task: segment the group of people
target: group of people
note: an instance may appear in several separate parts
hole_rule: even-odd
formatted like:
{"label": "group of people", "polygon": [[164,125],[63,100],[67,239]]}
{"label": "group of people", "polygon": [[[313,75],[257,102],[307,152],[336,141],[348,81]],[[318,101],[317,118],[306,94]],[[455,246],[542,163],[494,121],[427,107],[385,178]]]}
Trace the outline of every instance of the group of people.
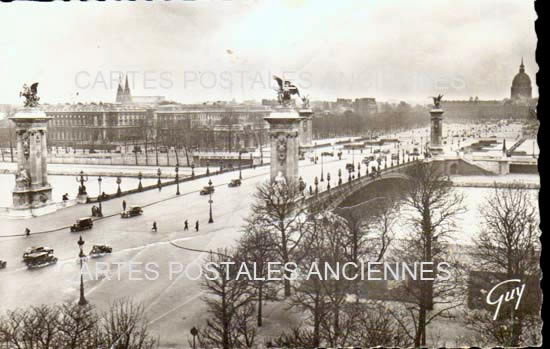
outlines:
{"label": "group of people", "polygon": [[[152,230],[153,232],[157,232],[158,230],[157,222],[155,220],[152,225]],[[187,218],[184,222],[184,231],[188,231],[189,229],[189,224]],[[195,223],[195,231],[198,232],[199,230],[199,223],[198,219]]]}

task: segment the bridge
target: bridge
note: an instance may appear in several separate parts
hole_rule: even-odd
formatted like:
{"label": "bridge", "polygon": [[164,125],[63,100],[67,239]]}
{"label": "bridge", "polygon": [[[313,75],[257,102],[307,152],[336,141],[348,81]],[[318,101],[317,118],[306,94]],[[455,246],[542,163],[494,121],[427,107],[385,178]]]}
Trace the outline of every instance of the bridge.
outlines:
{"label": "bridge", "polygon": [[308,203],[321,202],[327,209],[340,209],[352,207],[356,207],[367,201],[389,195],[394,191],[387,189],[390,188],[398,189],[410,178],[405,174],[406,169],[422,161],[422,160],[412,160],[383,169],[374,176],[370,173],[362,174],[358,173],[356,178],[348,178],[348,182],[343,182],[339,185],[334,187],[328,187],[322,191],[318,191],[306,199]]}

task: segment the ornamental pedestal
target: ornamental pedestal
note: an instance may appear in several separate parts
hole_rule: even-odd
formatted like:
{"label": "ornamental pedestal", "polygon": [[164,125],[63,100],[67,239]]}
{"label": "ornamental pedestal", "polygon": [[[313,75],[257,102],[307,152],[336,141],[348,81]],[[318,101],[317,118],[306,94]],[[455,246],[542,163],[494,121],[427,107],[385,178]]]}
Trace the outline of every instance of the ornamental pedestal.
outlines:
{"label": "ornamental pedestal", "polygon": [[283,176],[288,183],[293,182],[297,182],[299,177],[298,170],[298,166],[300,142],[300,128],[303,118],[293,109],[283,107],[274,111],[265,119],[270,125],[270,132],[271,159],[270,166],[271,166],[270,177],[272,182],[278,177]]}
{"label": "ornamental pedestal", "polygon": [[305,153],[311,152],[313,148],[312,139],[312,119],[313,111],[308,108],[298,110],[301,119],[300,126],[300,133],[299,137],[301,150]]}
{"label": "ornamental pedestal", "polygon": [[15,123],[16,131],[17,164],[16,177],[16,184],[13,190],[13,206],[10,210],[10,215],[21,217],[30,217],[50,213],[56,210],[56,204],[52,202],[52,190],[47,178],[47,123],[50,118],[42,111],[38,108],[22,108],[10,120]]}
{"label": "ornamental pedestal", "polygon": [[431,122],[430,143],[429,148],[431,154],[436,156],[443,154],[442,134],[443,128],[442,120],[442,116],[444,112],[441,108],[435,108],[430,110]]}

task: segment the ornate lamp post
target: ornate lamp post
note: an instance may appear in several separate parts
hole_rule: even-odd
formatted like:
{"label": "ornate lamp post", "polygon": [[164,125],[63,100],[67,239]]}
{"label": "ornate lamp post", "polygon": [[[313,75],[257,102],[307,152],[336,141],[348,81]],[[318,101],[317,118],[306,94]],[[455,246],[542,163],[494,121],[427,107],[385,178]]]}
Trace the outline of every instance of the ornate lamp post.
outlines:
{"label": "ornate lamp post", "polygon": [[162,172],[160,168],[157,169],[157,173],[158,179],[157,184],[160,189],[161,186],[161,176]]}
{"label": "ornate lamp post", "polygon": [[322,151],[321,156],[321,172],[320,181],[323,182],[324,180],[324,164],[323,157],[324,159],[323,153]]}
{"label": "ornate lamp post", "polygon": [[84,295],[84,287],[82,270],[83,262],[85,255],[83,251],[84,239],[83,241],[82,236],[81,235],[77,243],[79,247],[80,251],[79,253],[80,265],[80,296],[78,304],[82,306],[86,305],[88,303]]}
{"label": "ornate lamp post", "polygon": [[122,181],[120,176],[117,176],[116,182],[118,187],[117,190],[117,196],[120,196],[121,194],[121,190],[120,185]]}
{"label": "ornate lamp post", "polygon": [[242,150],[240,151],[239,152],[238,160],[239,164],[239,179],[243,180],[242,179],[242,175],[241,162],[241,157],[243,152]]}
{"label": "ornate lamp post", "polygon": [[99,192],[98,196],[99,208],[98,215],[99,217],[103,217],[102,210],[102,192],[101,188],[102,178],[100,175],[97,180],[98,180]]}
{"label": "ornate lamp post", "polygon": [[326,178],[329,183],[330,186],[330,181],[331,177],[329,172],[327,172],[327,174]]}
{"label": "ornate lamp post", "polygon": [[143,176],[141,170],[138,174],[139,183],[138,186],[138,190],[141,191],[142,191],[143,187],[142,186],[142,178]]}
{"label": "ornate lamp post", "polygon": [[176,165],[175,170],[176,177],[175,177],[177,188],[176,195],[180,195],[179,184],[179,167],[180,166]]}
{"label": "ornate lamp post", "polygon": [[318,192],[318,185],[319,181],[317,175],[314,180],[315,188],[315,193],[317,196]]}
{"label": "ornate lamp post", "polygon": [[304,191],[306,187],[306,185],[301,176],[299,178],[299,189],[303,196],[304,192]]}
{"label": "ornate lamp post", "polygon": [[83,184],[88,181],[88,176],[83,173],[85,172],[81,171],[80,172],[80,178],[78,175],[76,178],[77,184],[79,181],[80,185],[78,191],[78,195],[85,195],[87,194],[85,185]]}
{"label": "ornate lamp post", "polygon": [[214,222],[212,212],[212,206],[213,202],[212,197],[212,182],[210,178],[208,183],[210,188],[209,199],[209,219],[208,223],[212,223]]}
{"label": "ornate lamp post", "polygon": [[190,331],[190,332],[193,337],[193,349],[196,349],[196,340],[195,338],[198,334],[198,330],[193,326]]}

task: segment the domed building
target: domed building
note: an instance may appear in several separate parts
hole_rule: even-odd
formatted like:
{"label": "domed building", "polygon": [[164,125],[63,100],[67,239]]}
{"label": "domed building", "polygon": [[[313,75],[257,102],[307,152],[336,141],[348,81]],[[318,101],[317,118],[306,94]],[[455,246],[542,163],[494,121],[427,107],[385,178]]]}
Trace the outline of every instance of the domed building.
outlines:
{"label": "domed building", "polygon": [[511,100],[526,99],[532,99],[532,90],[530,77],[525,73],[525,67],[522,59],[520,67],[519,72],[514,78],[512,83],[511,92]]}

